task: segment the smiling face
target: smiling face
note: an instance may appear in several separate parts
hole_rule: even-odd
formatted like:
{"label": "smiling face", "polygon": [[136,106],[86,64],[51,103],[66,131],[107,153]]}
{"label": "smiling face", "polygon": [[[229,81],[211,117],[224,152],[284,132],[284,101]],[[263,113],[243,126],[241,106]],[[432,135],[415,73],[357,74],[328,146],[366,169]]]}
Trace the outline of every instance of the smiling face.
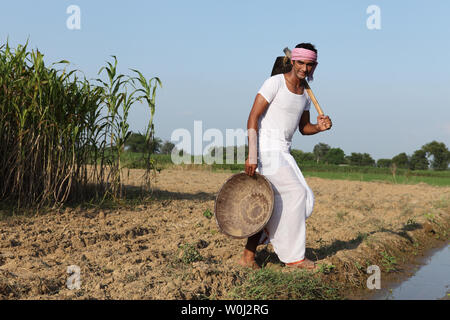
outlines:
{"label": "smiling face", "polygon": [[301,80],[305,79],[312,71],[314,66],[315,66],[316,62],[309,60],[293,60],[295,61],[291,61],[291,63],[293,67],[292,69],[297,78]]}

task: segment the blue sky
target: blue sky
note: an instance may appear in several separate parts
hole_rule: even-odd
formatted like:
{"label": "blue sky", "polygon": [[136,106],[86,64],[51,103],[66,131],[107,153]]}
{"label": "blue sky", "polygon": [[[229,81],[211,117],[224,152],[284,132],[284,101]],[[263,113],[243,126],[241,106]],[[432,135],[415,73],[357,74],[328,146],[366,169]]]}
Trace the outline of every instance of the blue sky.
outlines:
{"label": "blue sky", "polygon": [[[11,45],[23,44],[29,37],[31,46],[43,52],[47,63],[67,59],[90,78],[97,78],[97,72],[112,55],[118,56],[120,72],[130,74],[129,68],[136,68],[149,77],[158,76],[164,85],[157,91],[155,122],[156,135],[167,141],[176,128],[185,128],[193,132],[195,119],[203,121],[203,129],[216,128],[225,133],[226,129],[246,128],[247,119],[256,93],[270,73],[276,56],[282,55],[282,48],[309,41],[317,46],[319,63],[311,86],[323,109],[334,120],[332,130],[312,136],[302,136],[298,131],[293,138],[293,148],[309,151],[319,142],[342,148],[347,155],[353,152],[368,152],[375,158],[390,158],[401,152],[412,153],[426,143],[436,140],[450,145],[450,64],[448,60],[450,49],[450,1],[423,1],[350,0],[334,1],[147,1],[31,1],[17,0],[3,3],[0,13],[0,42],[4,43],[8,36]],[[133,131],[144,131],[150,114],[144,105],[136,105],[129,122]],[[65,26],[69,15],[65,11],[70,4],[81,8],[81,30],[70,30]],[[380,7],[381,30],[369,30],[365,24],[369,16],[365,11],[370,4]],[[311,111],[313,119],[318,115]]]}

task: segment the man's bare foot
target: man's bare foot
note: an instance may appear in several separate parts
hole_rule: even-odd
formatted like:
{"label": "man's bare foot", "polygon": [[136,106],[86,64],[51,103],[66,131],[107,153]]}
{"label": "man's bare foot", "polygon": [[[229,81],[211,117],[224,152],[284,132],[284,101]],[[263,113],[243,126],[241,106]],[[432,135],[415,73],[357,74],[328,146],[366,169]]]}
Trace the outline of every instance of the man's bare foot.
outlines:
{"label": "man's bare foot", "polygon": [[298,262],[290,263],[286,264],[287,267],[295,268],[299,268],[309,270],[316,270],[317,268],[316,264],[312,261],[306,258]]}
{"label": "man's bare foot", "polygon": [[255,252],[251,251],[253,250],[244,249],[244,251],[238,263],[242,266],[245,267],[253,269],[253,270],[260,269],[260,266],[256,263],[255,258]]}
{"label": "man's bare foot", "polygon": [[238,263],[242,266],[248,268],[252,268],[250,269],[257,270],[262,268],[256,263],[257,262],[253,259],[254,260],[248,260],[243,257],[241,257]]}

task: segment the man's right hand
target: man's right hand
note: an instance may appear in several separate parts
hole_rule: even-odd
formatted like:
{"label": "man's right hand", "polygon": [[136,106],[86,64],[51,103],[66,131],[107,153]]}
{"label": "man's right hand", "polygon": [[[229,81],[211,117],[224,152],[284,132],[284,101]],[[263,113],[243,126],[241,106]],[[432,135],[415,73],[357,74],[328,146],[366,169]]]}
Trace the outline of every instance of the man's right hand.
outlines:
{"label": "man's right hand", "polygon": [[257,167],[257,164],[250,164],[248,158],[247,159],[245,163],[245,173],[249,175],[249,176],[253,176]]}

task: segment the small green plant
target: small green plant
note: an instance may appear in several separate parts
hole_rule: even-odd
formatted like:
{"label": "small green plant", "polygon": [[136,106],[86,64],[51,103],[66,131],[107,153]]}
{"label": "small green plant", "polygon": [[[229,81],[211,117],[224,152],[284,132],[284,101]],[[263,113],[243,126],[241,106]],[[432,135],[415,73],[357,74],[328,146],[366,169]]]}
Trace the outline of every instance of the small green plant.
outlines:
{"label": "small green plant", "polygon": [[137,274],[127,274],[125,277],[125,282],[129,283],[132,282],[136,281],[138,278]]}
{"label": "small green plant", "polygon": [[417,256],[418,254],[419,243],[416,241],[413,243],[413,248],[414,248],[412,253],[413,253],[414,256]]}
{"label": "small green plant", "polygon": [[369,234],[368,233],[364,233],[358,232],[357,236],[355,240],[358,242],[360,242],[367,241],[368,239]]}
{"label": "small green plant", "polygon": [[326,241],[321,238],[318,240],[316,240],[317,244],[318,242],[321,247],[325,242],[326,244]]}
{"label": "small green plant", "polygon": [[332,272],[335,268],[335,265],[331,264],[318,264],[319,268],[319,272],[324,274],[328,274]]}
{"label": "small green plant", "polygon": [[403,228],[406,231],[410,231],[414,230],[420,226],[415,219],[416,218],[409,218],[405,224]]}
{"label": "small green plant", "polygon": [[355,260],[355,265],[357,269],[361,271],[363,268],[363,266],[362,266],[356,261]]}
{"label": "small green plant", "polygon": [[190,264],[194,262],[200,261],[204,260],[200,253],[197,249],[195,245],[191,244],[185,244],[179,247],[182,251],[181,260],[184,264]]}
{"label": "small green plant", "polygon": [[213,213],[208,209],[207,209],[203,212],[203,216],[207,218],[207,219],[211,219],[213,217]]}
{"label": "small green plant", "polygon": [[397,263],[397,261],[395,257],[394,256],[390,256],[386,251],[382,251],[381,254],[383,258],[382,261],[383,266],[385,267],[387,273],[388,272],[394,271],[396,270],[395,266]]}
{"label": "small green plant", "polygon": [[435,218],[434,214],[430,213],[427,213],[424,215],[427,220],[433,223],[435,222]]}

